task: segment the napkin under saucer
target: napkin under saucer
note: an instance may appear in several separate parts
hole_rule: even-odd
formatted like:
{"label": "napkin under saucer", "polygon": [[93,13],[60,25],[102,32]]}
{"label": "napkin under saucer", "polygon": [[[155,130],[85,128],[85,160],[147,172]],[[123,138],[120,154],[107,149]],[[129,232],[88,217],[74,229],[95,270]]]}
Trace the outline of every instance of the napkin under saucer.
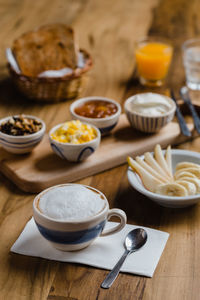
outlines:
{"label": "napkin under saucer", "polygon": [[[123,242],[128,232],[138,227],[142,227],[147,231],[148,237],[146,244],[139,250],[130,255],[126,260],[121,268],[121,272],[125,272],[150,277],[152,277],[163,251],[169,236],[168,233],[144,227],[127,224],[121,231],[113,235],[97,238],[91,245],[84,249],[73,252],[66,252],[60,251],[52,247],[40,234],[32,217],[31,219],[27,224],[17,240],[11,248],[11,252],[31,256],[44,258],[46,259],[67,262],[79,263],[96,267],[98,268],[111,270],[124,252]],[[106,227],[111,227],[115,225],[115,222],[107,222]]]}

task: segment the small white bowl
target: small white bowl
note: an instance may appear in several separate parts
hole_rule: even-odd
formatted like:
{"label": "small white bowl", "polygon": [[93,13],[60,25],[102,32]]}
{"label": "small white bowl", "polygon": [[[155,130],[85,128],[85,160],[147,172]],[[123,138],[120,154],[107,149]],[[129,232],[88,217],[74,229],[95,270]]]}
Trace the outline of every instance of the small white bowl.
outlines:
{"label": "small white bowl", "polygon": [[[73,102],[70,107],[70,112],[73,119],[79,119],[80,121],[89,123],[97,127],[100,131],[102,135],[109,133],[116,125],[119,119],[119,117],[121,113],[121,107],[119,103],[111,99],[104,97],[94,96],[90,96],[92,97],[87,97],[79,99]],[[85,103],[85,102],[92,101],[92,100],[103,101],[105,101],[113,103],[117,106],[117,112],[114,114],[108,117],[102,118],[90,118],[81,116],[75,113],[75,109],[79,106]]]}
{"label": "small white bowl", "polygon": [[[131,186],[139,192],[152,200],[160,205],[165,207],[180,208],[189,206],[195,204],[200,201],[200,194],[195,195],[191,196],[183,197],[164,196],[159,194],[153,193],[147,190],[143,185],[139,176],[129,167],[127,173],[128,179]],[[199,164],[200,162],[200,153],[184,150],[178,150],[174,149],[176,150],[172,150],[172,159],[173,173],[175,170],[175,168],[178,163],[184,161],[191,162]],[[142,160],[145,156],[141,156]]]}
{"label": "small white bowl", "polygon": [[[176,106],[173,100],[170,98],[166,96],[162,95],[171,104],[171,109],[165,113],[161,115],[157,116],[147,116],[147,115],[130,110],[130,103],[134,101],[136,95],[134,95],[127,99],[124,104],[124,109],[129,122],[132,127],[140,131],[148,133],[153,133],[158,131],[163,127],[169,123],[173,118],[176,110]],[[141,96],[146,94],[147,93],[142,93]],[[152,98],[153,96],[156,93],[152,93]]]}
{"label": "small white bowl", "polygon": [[88,142],[80,144],[75,144],[59,142],[55,140],[50,135],[65,123],[59,124],[57,125],[50,130],[49,135],[49,139],[52,150],[60,157],[69,161],[75,162],[79,162],[86,159],[87,158],[92,154],[93,154],[98,147],[100,143],[101,138],[101,134],[99,130],[94,126],[90,124],[84,122],[81,123],[86,124],[92,126],[95,130],[97,134],[96,138]]}
{"label": "small white bowl", "polygon": [[[39,144],[43,137],[46,129],[45,123],[40,119],[37,117],[30,115],[22,115],[26,118],[34,119],[41,123],[42,124],[42,128],[38,131],[35,133],[23,136],[15,136],[6,134],[0,131],[0,143],[3,148],[7,151],[16,154],[22,154],[30,152]],[[10,116],[0,120],[0,125],[5,122],[9,120],[12,116]],[[20,115],[15,115],[16,118]]]}

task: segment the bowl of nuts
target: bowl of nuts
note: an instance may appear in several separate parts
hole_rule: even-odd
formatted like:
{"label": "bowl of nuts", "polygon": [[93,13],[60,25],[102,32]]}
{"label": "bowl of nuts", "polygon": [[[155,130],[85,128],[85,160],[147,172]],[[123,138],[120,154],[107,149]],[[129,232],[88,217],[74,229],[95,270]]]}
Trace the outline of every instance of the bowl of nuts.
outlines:
{"label": "bowl of nuts", "polygon": [[12,153],[19,154],[27,153],[32,151],[34,147],[38,145],[42,139],[44,135],[46,127],[43,121],[37,117],[30,115],[14,115],[16,116],[11,116],[4,118],[0,120],[0,143],[3,148],[7,151]]}

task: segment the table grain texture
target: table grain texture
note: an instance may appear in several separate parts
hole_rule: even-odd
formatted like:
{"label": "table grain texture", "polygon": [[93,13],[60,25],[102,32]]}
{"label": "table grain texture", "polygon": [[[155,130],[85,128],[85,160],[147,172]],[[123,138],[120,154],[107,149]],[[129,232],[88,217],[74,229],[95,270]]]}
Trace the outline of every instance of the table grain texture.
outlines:
{"label": "table grain texture", "polygon": [[[122,104],[128,96],[141,91],[151,91],[168,93],[171,86],[178,95],[178,90],[185,81],[180,48],[183,41],[189,38],[200,36],[200,1],[196,0],[69,0],[40,1],[20,0],[0,0],[0,117],[23,112],[39,116],[45,121],[48,129],[70,117],[68,108],[72,101],[63,102],[54,104],[44,104],[32,102],[19,94],[12,85],[7,71],[5,55],[5,49],[10,46],[13,40],[21,34],[26,31],[47,23],[62,22],[72,25],[78,34],[80,46],[90,52],[94,60],[94,65],[87,85],[80,96],[99,95],[115,99]],[[111,207],[118,207],[126,211],[129,223],[145,226],[169,232],[170,237],[156,270],[153,278],[148,278],[121,273],[116,281],[109,290],[100,289],[100,285],[108,271],[76,264],[54,262],[42,259],[11,254],[9,250],[32,215],[32,203],[34,195],[23,192],[2,175],[0,177],[0,300],[7,300],[45,300],[138,300],[200,300],[200,204],[184,209],[170,209],[160,207],[133,190],[130,186],[126,176],[127,166],[124,165],[77,182],[90,185],[102,191],[107,197]],[[141,87],[135,77],[135,68],[134,49],[136,40],[147,35],[163,36],[171,39],[174,45],[174,54],[172,67],[166,83],[164,87],[155,89]],[[180,149],[200,150],[200,137],[189,142],[179,145]],[[197,102],[199,96],[195,94]]]}

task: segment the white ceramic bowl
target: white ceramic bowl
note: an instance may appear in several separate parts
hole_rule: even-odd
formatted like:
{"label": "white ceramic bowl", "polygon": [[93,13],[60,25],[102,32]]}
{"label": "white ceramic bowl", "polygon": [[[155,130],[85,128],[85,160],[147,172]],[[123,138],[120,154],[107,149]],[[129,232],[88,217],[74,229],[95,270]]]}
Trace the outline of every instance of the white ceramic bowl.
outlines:
{"label": "white ceramic bowl", "polygon": [[101,138],[101,134],[99,130],[94,126],[90,124],[84,122],[84,124],[87,124],[92,126],[95,130],[97,134],[96,138],[88,142],[80,144],[75,144],[59,142],[55,140],[50,135],[65,123],[59,124],[57,125],[50,130],[49,135],[49,139],[52,150],[60,157],[69,161],[75,162],[79,162],[86,159],[87,158],[92,154],[93,154],[98,147],[100,143]]}
{"label": "white ceramic bowl", "polygon": [[[45,123],[40,119],[37,117],[30,115],[24,115],[24,117],[32,119],[36,119],[38,121],[42,124],[42,128],[38,131],[35,133],[23,136],[14,136],[6,134],[0,131],[0,143],[5,150],[12,153],[17,154],[21,154],[31,152],[35,146],[36,147],[39,144],[43,137],[46,129]],[[11,118],[11,116],[10,116],[0,120],[0,124],[4,123],[5,122]],[[15,115],[16,118],[19,115]]]}
{"label": "white ceramic bowl", "polygon": [[[176,106],[174,102],[170,97],[164,96],[168,101],[171,105],[171,109],[165,113],[160,116],[150,116],[144,115],[141,113],[135,112],[131,110],[130,109],[130,103],[134,101],[136,95],[134,95],[127,99],[124,104],[124,109],[129,122],[132,127],[138,130],[143,132],[150,133],[156,132],[169,123],[173,118],[176,110]],[[152,97],[153,95],[155,93],[152,93]],[[144,94],[140,94],[141,96]]]}
{"label": "white ceramic bowl", "polygon": [[[128,178],[129,182],[134,189],[141,193],[155,202],[162,206],[176,208],[186,207],[194,204],[200,201],[200,194],[184,197],[175,197],[165,196],[153,193],[147,190],[143,185],[141,181],[139,176],[129,167],[127,173]],[[172,159],[173,171],[175,171],[175,166],[176,168],[177,163],[184,161],[196,163],[200,164],[200,153],[184,150],[178,150],[174,149],[176,150],[172,150]],[[142,159],[145,156],[141,156]]]}
{"label": "white ceramic bowl", "polygon": [[[79,99],[73,102],[70,107],[70,112],[73,119],[78,119],[82,121],[82,122],[86,122],[91,124],[97,127],[100,131],[102,135],[109,133],[116,125],[119,119],[119,117],[121,113],[121,107],[119,103],[111,99],[103,97],[95,96],[90,96],[92,97],[87,97]],[[108,117],[102,118],[89,118],[81,116],[75,113],[75,109],[79,106],[83,104],[88,101],[92,101],[90,100],[105,101],[110,102],[115,104],[116,105],[118,109],[116,113]]]}

